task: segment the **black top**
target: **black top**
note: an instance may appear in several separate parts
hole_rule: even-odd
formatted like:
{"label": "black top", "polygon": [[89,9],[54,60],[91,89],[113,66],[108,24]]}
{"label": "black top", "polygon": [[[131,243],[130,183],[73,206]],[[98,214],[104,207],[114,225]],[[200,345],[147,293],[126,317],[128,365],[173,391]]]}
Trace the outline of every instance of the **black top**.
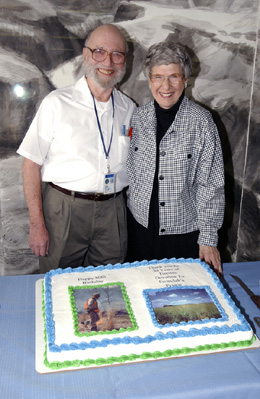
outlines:
{"label": "black top", "polygon": [[173,122],[179,109],[181,103],[184,97],[184,90],[183,92],[179,99],[177,103],[174,104],[171,108],[167,109],[161,108],[158,103],[154,100],[154,103],[157,121],[157,146],[168,129]]}
{"label": "black top", "polygon": [[159,234],[159,215],[158,192],[158,180],[159,158],[159,145],[161,140],[164,136],[166,132],[173,122],[179,109],[181,103],[184,97],[184,90],[177,103],[174,104],[171,108],[167,109],[161,108],[158,103],[154,100],[155,111],[157,120],[156,143],[156,168],[155,172],[153,188],[150,205],[149,218],[149,224],[148,228],[153,231],[157,234]]}

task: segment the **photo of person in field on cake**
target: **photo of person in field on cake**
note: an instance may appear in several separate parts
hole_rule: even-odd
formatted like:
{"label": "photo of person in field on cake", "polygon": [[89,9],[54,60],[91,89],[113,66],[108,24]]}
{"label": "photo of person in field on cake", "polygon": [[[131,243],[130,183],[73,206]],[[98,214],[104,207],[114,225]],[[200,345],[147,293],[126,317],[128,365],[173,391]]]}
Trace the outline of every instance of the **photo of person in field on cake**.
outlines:
{"label": "photo of person in field on cake", "polygon": [[94,287],[78,287],[73,292],[73,297],[72,302],[75,303],[75,308],[77,312],[77,317],[79,332],[83,334],[95,331],[99,333],[101,331],[121,331],[133,328],[135,327],[135,320],[130,310],[131,308],[121,283],[117,282],[98,286],[97,289]]}
{"label": "photo of person in field on cake", "polygon": [[90,323],[91,331],[97,331],[97,323],[100,319],[100,311],[98,305],[98,299],[100,298],[100,294],[96,293],[92,295],[92,297],[86,300],[84,309],[86,313],[90,316]]}
{"label": "photo of person in field on cake", "polygon": [[132,137],[127,163],[129,181],[128,200],[128,230],[129,236],[128,261],[136,261],[169,258],[200,258],[213,267],[218,274],[222,273],[220,253],[217,248],[218,240],[218,231],[222,226],[225,202],[224,191],[224,171],[221,145],[217,129],[210,112],[186,97],[185,90],[192,71],[191,59],[183,46],[165,41],[150,47],[146,55],[143,65],[144,72],[148,79],[150,89],[154,99],[149,103],[136,109],[131,119]]}

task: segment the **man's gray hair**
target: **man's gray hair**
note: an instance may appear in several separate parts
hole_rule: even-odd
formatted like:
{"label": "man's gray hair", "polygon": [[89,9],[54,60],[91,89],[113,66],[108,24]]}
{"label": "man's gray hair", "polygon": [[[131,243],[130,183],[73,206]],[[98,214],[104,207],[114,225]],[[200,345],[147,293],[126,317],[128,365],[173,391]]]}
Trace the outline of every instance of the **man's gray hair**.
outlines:
{"label": "man's gray hair", "polygon": [[190,57],[184,47],[178,44],[168,42],[164,41],[157,44],[152,45],[148,50],[145,58],[143,64],[143,70],[146,77],[148,78],[152,71],[153,67],[161,65],[178,64],[180,65],[183,74],[185,79],[189,78],[191,74],[192,70],[192,65]]}

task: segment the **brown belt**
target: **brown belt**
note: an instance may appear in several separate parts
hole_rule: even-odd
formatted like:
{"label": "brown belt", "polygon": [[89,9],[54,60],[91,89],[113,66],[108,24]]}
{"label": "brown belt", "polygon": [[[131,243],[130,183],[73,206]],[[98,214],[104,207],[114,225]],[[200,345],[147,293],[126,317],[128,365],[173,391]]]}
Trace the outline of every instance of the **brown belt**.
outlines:
{"label": "brown belt", "polygon": [[73,197],[78,198],[96,201],[103,201],[107,200],[111,198],[117,197],[121,192],[116,193],[112,194],[108,194],[108,195],[96,193],[91,194],[87,194],[69,190],[56,185],[54,183],[50,182],[50,186],[59,191],[65,194],[71,196],[75,196]]}

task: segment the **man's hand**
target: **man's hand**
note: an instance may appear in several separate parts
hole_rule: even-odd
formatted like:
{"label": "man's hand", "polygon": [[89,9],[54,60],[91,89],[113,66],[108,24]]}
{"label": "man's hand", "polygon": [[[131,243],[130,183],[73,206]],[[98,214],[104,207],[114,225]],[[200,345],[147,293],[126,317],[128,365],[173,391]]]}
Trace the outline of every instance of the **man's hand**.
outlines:
{"label": "man's hand", "polygon": [[34,252],[36,256],[44,256],[48,255],[49,245],[49,235],[45,225],[33,226],[32,223],[30,227],[29,240],[29,244],[32,251],[33,252]]}
{"label": "man's hand", "polygon": [[38,256],[45,256],[48,254],[49,246],[49,235],[47,230],[45,224],[42,207],[41,179],[41,168],[43,167],[30,160],[25,158],[23,164],[22,170],[23,178],[24,192],[29,212],[30,219],[30,223],[29,244],[32,251]]}
{"label": "man's hand", "polygon": [[214,269],[217,275],[220,276],[223,274],[222,270],[220,253],[216,247],[213,247],[200,245],[199,248],[199,257],[200,259],[205,261],[208,265],[213,266]]}

